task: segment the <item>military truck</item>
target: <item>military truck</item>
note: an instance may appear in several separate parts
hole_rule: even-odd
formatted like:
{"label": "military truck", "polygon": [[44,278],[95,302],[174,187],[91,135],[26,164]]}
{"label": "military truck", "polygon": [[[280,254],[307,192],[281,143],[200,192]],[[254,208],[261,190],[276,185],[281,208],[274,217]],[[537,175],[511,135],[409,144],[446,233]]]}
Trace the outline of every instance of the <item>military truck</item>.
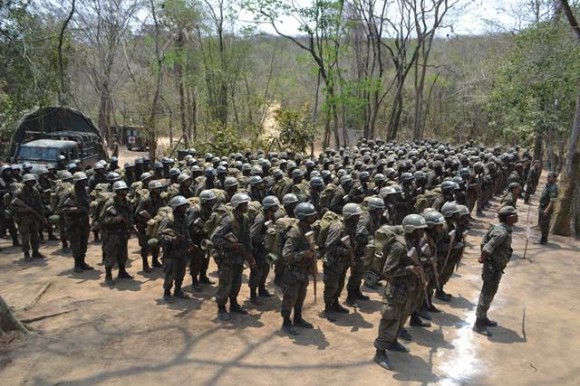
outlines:
{"label": "military truck", "polygon": [[108,160],[108,155],[105,143],[99,129],[92,124],[91,120],[76,110],[62,107],[50,107],[38,110],[25,116],[19,124],[13,135],[10,150],[11,162],[16,163],[30,162],[35,167],[45,166],[52,164],[56,165],[59,169],[64,167],[73,161],[80,160],[83,168],[91,167],[100,159]]}

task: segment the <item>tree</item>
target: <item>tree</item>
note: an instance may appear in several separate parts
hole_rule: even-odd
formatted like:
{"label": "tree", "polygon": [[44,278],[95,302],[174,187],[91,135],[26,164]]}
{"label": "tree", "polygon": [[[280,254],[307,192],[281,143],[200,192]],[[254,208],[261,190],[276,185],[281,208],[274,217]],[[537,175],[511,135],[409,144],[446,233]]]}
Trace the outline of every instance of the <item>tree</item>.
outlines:
{"label": "tree", "polygon": [[[561,188],[558,200],[555,207],[555,216],[551,232],[558,235],[568,236],[571,234],[570,221],[572,202],[577,183],[580,177],[580,89],[577,95],[574,121],[569,142],[565,167],[564,172],[561,176]],[[576,37],[577,44],[580,48],[580,27],[576,18],[567,0],[559,0],[562,6],[567,19]],[[580,209],[576,208],[577,212]]]}
{"label": "tree", "polygon": [[0,295],[0,332],[4,333],[12,331],[18,331],[22,332],[27,333],[29,332],[28,328],[17,319],[13,314],[9,307]]}

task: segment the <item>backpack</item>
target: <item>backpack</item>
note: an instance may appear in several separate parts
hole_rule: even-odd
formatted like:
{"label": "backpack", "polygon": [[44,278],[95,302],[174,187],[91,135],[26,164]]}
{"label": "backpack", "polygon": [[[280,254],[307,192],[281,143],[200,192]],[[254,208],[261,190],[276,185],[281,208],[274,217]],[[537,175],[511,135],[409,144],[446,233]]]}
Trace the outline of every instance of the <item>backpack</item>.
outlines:
{"label": "backpack", "polygon": [[103,210],[104,210],[105,204],[110,199],[114,197],[114,193],[106,191],[100,190],[95,189],[96,193],[96,197],[95,201],[91,202],[89,206],[89,215],[92,217],[93,221],[92,227],[94,231],[100,229],[100,217]]}
{"label": "backpack", "polygon": [[322,217],[322,218],[314,223],[312,227],[315,233],[315,239],[318,246],[321,254],[325,253],[324,252],[324,246],[327,238],[330,225],[336,222],[341,220],[341,216],[331,211],[327,211]]}
{"label": "backpack", "polygon": [[298,224],[298,219],[287,217],[283,217],[275,221],[274,225],[269,227],[266,231],[264,239],[264,247],[274,258],[270,259],[272,263],[280,260],[282,256],[282,252],[286,239],[287,233],[294,225]]}
{"label": "backpack", "polygon": [[395,226],[383,225],[375,233],[373,241],[367,244],[364,257],[365,277],[374,275],[378,278],[382,273],[385,262],[385,259],[391,246],[396,239],[404,244],[405,244],[404,235],[404,230],[402,226]]}
{"label": "backpack", "polygon": [[332,198],[334,195],[334,191],[338,188],[336,184],[330,183],[325,188],[321,193],[320,196],[320,208],[329,208]]}
{"label": "backpack", "polygon": [[222,204],[213,210],[211,215],[204,225],[204,230],[207,235],[211,238],[215,230],[224,217],[227,216],[233,217],[233,208],[228,204]]}
{"label": "backpack", "polygon": [[168,219],[170,223],[173,222],[173,212],[172,208],[167,206],[168,207],[161,207],[156,215],[151,219],[147,222],[146,235],[148,239],[152,239],[152,243],[154,244],[158,243],[159,232],[159,228],[161,223],[164,219]]}
{"label": "backpack", "polygon": [[442,194],[439,188],[434,190],[427,190],[422,194],[418,195],[414,206],[416,213],[423,213],[424,210],[431,207],[436,199]]}
{"label": "backpack", "polygon": [[251,201],[248,206],[248,210],[247,214],[251,224],[259,212],[262,211],[262,206],[259,201]]}
{"label": "backpack", "polygon": [[382,200],[383,199],[376,195],[371,195],[373,196],[366,196],[360,206],[361,206],[361,208],[364,212],[368,212],[368,202],[369,202],[371,198],[378,198]]}

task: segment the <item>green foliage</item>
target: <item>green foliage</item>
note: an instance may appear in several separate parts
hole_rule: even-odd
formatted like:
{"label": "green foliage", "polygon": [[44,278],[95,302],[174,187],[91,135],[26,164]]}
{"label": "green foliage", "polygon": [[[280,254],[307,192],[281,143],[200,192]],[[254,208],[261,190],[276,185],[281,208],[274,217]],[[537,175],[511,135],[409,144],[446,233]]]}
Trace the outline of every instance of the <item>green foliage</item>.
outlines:
{"label": "green foliage", "polygon": [[316,136],[317,131],[316,128],[309,119],[309,108],[307,104],[300,110],[289,108],[282,108],[276,111],[276,118],[275,118],[280,130],[280,140],[284,146],[296,152],[301,153],[305,152],[308,146],[312,144]]}

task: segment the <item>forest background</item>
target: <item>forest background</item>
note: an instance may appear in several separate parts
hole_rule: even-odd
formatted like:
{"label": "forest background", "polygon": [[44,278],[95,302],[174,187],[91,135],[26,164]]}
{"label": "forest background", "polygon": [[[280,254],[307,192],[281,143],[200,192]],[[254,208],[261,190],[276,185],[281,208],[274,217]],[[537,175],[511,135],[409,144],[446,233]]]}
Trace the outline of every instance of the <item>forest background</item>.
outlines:
{"label": "forest background", "polygon": [[[246,148],[269,148],[271,140],[263,134],[265,122],[273,115],[279,126],[281,144],[303,150],[317,139],[319,148],[352,144],[360,137],[403,140],[434,138],[460,144],[471,139],[489,145],[521,145],[548,168],[563,172],[563,186],[568,202],[565,212],[572,212],[574,188],[578,176],[578,107],[580,99],[580,30],[576,21],[579,10],[579,1],[515,0],[509,9],[501,10],[515,22],[508,26],[494,23],[483,10],[483,4],[467,0],[121,0],[1,0],[0,5],[0,119],[2,141],[6,144],[16,123],[27,110],[56,105],[70,106],[92,118],[111,144],[117,140],[114,127],[142,126],[149,136],[150,154],[155,156],[158,137],[183,140],[184,146],[222,154]],[[485,28],[477,34],[455,33],[455,27],[465,13],[480,6]],[[286,28],[291,19],[295,34]]]}

